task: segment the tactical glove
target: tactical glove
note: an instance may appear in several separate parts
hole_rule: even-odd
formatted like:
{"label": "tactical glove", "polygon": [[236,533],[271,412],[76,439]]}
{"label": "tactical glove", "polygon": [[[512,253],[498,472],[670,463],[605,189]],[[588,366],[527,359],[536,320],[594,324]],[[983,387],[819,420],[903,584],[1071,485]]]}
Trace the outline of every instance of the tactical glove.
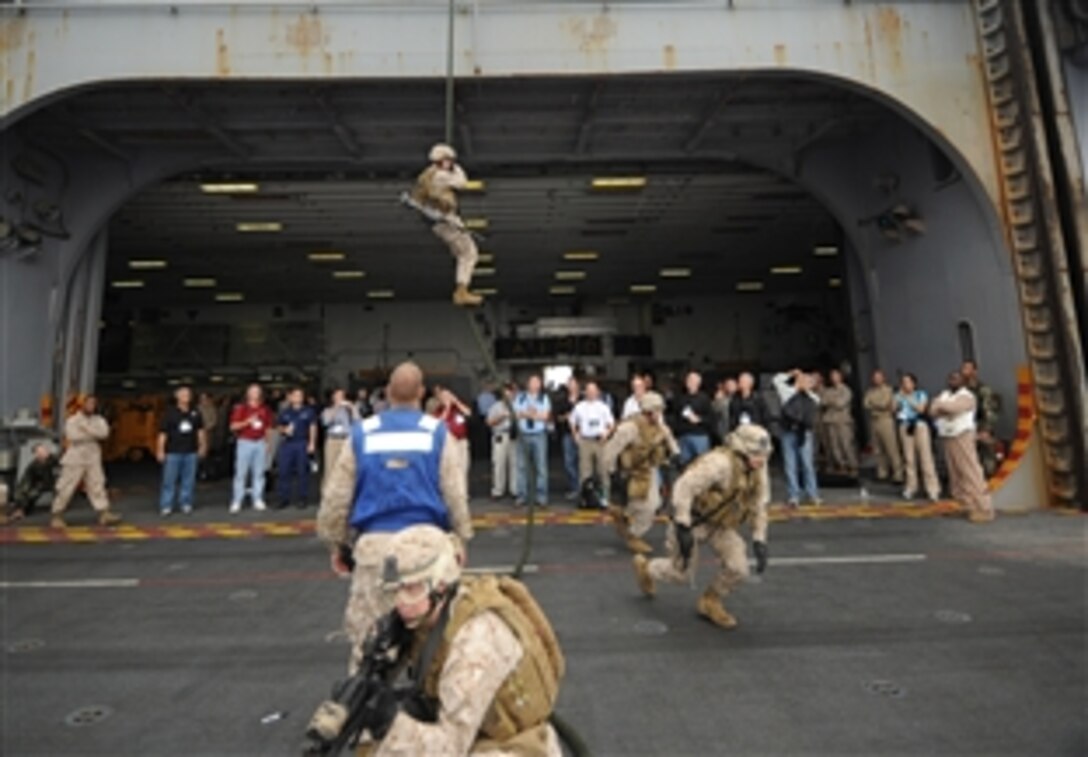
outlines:
{"label": "tactical glove", "polygon": [[694,537],[690,526],[675,523],[674,526],[677,542],[680,554],[683,560],[684,569],[686,570],[689,564],[694,548]]}
{"label": "tactical glove", "polygon": [[397,697],[391,687],[383,684],[376,687],[375,691],[368,698],[364,706],[364,711],[360,720],[362,727],[369,731],[375,739],[379,741],[383,739],[389,730],[400,709]]}
{"label": "tactical glove", "polygon": [[353,554],[353,548],[350,546],[341,544],[338,547],[339,556],[342,563],[349,571],[353,571],[355,567],[355,562]]}
{"label": "tactical glove", "polygon": [[769,553],[768,547],[766,543],[761,541],[753,541],[753,550],[756,560],[756,570],[757,574],[762,574],[766,569],[768,563]]}

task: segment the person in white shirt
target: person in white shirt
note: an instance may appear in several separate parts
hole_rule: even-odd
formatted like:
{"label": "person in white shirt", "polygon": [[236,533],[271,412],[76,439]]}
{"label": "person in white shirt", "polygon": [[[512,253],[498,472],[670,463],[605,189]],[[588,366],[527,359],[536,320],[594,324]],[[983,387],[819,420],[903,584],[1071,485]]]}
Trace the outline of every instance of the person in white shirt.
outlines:
{"label": "person in white shirt", "polygon": [[600,390],[596,382],[590,380],[585,387],[585,398],[576,404],[570,418],[570,427],[578,448],[580,482],[584,483],[596,473],[603,489],[607,490],[607,478],[605,474],[603,455],[605,441],[609,435],[615,423],[611,409],[600,398]]}
{"label": "person in white shirt", "polygon": [[517,448],[516,444],[513,402],[516,389],[515,385],[511,384],[503,388],[502,397],[491,405],[485,418],[491,432],[492,480],[491,499],[498,499],[506,495],[517,496]]}
{"label": "person in white shirt", "polygon": [[645,379],[640,374],[636,374],[630,379],[631,394],[626,399],[622,409],[621,420],[625,420],[639,415],[641,411],[640,406],[641,399],[647,390]]}
{"label": "person in white shirt", "polygon": [[949,477],[950,487],[953,497],[967,507],[969,520],[973,523],[984,523],[992,521],[996,517],[976,449],[976,420],[977,402],[973,393],[966,387],[962,374],[956,371],[949,375],[948,388],[932,401],[929,412],[936,422],[938,434],[942,441]]}

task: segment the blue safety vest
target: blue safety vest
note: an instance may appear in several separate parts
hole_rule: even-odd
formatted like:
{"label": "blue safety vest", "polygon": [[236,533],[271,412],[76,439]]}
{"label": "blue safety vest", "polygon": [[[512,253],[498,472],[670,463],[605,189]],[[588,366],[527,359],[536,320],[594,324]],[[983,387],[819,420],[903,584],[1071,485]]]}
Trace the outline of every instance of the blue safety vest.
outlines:
{"label": "blue safety vest", "polygon": [[392,409],[352,425],[352,442],[358,471],[350,524],[358,532],[394,532],[413,525],[428,524],[450,531],[448,508],[441,497],[439,483],[441,454],[447,431],[441,420],[410,409]]}

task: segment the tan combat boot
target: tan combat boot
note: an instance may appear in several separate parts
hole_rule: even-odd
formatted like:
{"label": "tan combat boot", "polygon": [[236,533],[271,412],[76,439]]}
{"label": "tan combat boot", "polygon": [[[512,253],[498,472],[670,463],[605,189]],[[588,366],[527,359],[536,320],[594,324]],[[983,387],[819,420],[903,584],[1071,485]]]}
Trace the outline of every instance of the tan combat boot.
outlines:
{"label": "tan combat boot", "polygon": [[483,297],[469,292],[467,286],[458,284],[452,296],[452,300],[455,305],[462,306],[477,306],[481,304]]}
{"label": "tan combat boot", "polygon": [[654,580],[649,571],[649,563],[645,556],[641,554],[637,554],[632,558],[633,565],[636,575],[636,580],[641,591],[648,597],[654,597],[656,589]]}
{"label": "tan combat boot", "polygon": [[700,597],[697,603],[697,613],[723,629],[732,629],[737,627],[738,623],[737,619],[725,610],[720,597],[713,589],[707,589]]}
{"label": "tan combat boot", "polygon": [[625,540],[626,546],[632,553],[641,554],[649,554],[653,552],[652,546],[642,539],[632,534],[628,534]]}
{"label": "tan combat boot", "polygon": [[995,519],[995,515],[993,511],[989,511],[971,510],[967,516],[970,523],[975,524],[983,524],[991,522]]}
{"label": "tan combat boot", "polygon": [[608,508],[609,515],[611,516],[616,531],[620,538],[626,541],[630,536],[626,514],[624,508],[615,504],[610,504]]}
{"label": "tan combat boot", "polygon": [[50,527],[56,529],[66,529],[67,525],[62,515],[52,515],[50,522]]}
{"label": "tan combat boot", "polygon": [[114,526],[121,523],[122,519],[120,516],[107,510],[100,513],[99,515],[98,522],[100,526]]}

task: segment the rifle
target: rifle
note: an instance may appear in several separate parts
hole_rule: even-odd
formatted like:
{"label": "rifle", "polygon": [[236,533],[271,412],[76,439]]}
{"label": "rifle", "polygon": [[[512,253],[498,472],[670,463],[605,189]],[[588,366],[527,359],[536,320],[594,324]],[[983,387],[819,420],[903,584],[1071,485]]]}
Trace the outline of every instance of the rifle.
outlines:
{"label": "rifle", "polygon": [[333,686],[331,699],[321,703],[315,712],[306,731],[306,742],[303,753],[304,757],[336,757],[346,748],[355,748],[364,728],[372,698],[379,688],[386,686],[396,671],[400,649],[408,634],[398,613],[394,610],[379,620],[364,643],[364,656],[357,673]]}
{"label": "rifle", "polygon": [[402,192],[399,197],[400,203],[418,212],[428,221],[432,223],[445,223],[460,231],[467,233],[476,241],[481,242],[485,240],[484,236],[474,231],[470,230],[463,224],[449,215],[418,202],[407,192]]}

